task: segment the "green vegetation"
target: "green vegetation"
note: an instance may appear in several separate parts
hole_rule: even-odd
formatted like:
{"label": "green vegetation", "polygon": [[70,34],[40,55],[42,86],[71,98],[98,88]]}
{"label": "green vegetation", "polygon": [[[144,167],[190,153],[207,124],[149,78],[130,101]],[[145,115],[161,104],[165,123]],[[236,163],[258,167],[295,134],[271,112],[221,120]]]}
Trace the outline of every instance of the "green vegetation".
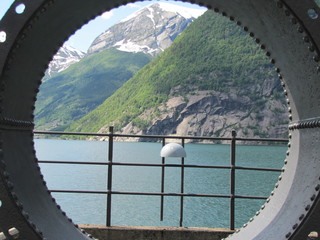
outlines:
{"label": "green vegetation", "polygon": [[[38,129],[47,124],[46,128],[56,127],[54,130],[64,130],[70,123],[75,121],[82,117],[94,109],[110,96],[140,69],[150,61],[151,57],[141,53],[131,53],[119,51],[115,49],[109,49],[102,52],[88,56],[61,73],[51,78],[41,85],[40,91],[36,105],[36,117],[35,121]],[[47,126],[50,122],[51,126]]]}
{"label": "green vegetation", "polygon": [[172,46],[139,71],[128,81],[102,104],[93,111],[69,127],[67,131],[96,132],[104,126],[114,125],[116,131],[132,121],[136,126],[145,127],[149,121],[136,118],[148,109],[157,107],[164,103],[173,87],[180,86],[180,91],[178,95],[182,96],[191,90],[197,89],[202,90],[214,90],[228,93],[231,87],[237,87],[237,94],[249,96],[250,98],[258,100],[256,111],[262,110],[266,100],[261,98],[261,93],[256,92],[256,88],[266,79],[275,78],[272,65],[250,38],[233,23],[210,11],[209,11],[192,23],[176,40]]}

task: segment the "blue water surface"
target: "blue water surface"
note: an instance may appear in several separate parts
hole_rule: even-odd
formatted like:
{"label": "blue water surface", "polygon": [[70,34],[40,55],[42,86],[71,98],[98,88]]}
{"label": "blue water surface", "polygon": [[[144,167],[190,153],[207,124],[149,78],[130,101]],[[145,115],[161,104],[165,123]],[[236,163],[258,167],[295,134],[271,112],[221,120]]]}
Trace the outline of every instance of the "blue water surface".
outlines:
{"label": "blue water surface", "polygon": [[[179,226],[180,212],[180,197],[166,196],[164,200],[164,220],[160,222],[160,196],[142,196],[112,195],[112,225],[151,226]],[[41,163],[40,167],[49,189],[107,191],[107,166],[52,164]],[[93,161],[106,162],[108,157],[108,142],[71,140],[36,139],[35,143],[38,160],[73,161]],[[210,198],[184,197],[183,226],[188,227],[229,227],[229,210],[230,200],[226,198]],[[106,195],[92,194],[53,193],[54,197],[62,208],[75,223],[106,225]],[[113,166],[113,191],[145,192],[161,192],[161,167],[152,167]],[[224,169],[185,168],[185,174],[184,193],[230,195],[230,170]],[[282,168],[287,146],[259,146],[237,145],[236,152],[236,165],[247,167]],[[162,147],[161,143],[123,142],[115,142],[113,161],[118,162],[141,163],[161,163],[160,151]],[[271,172],[236,170],[236,195],[245,195],[269,196],[279,175],[279,172]],[[185,148],[187,153],[184,164],[211,165],[230,165],[230,146],[219,144],[186,144]],[[236,199],[235,204],[236,227],[239,227],[249,220],[265,201],[259,200]],[[165,193],[180,193],[181,168],[165,168]],[[172,158],[167,158],[166,163],[180,163],[182,159]]]}

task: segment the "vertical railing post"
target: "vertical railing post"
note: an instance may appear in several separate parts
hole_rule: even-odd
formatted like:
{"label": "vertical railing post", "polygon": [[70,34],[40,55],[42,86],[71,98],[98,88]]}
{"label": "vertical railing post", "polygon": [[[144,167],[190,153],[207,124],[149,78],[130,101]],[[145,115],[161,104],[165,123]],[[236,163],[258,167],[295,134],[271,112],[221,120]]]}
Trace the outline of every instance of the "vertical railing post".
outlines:
{"label": "vertical railing post", "polygon": [[235,130],[232,130],[231,148],[230,157],[230,163],[231,167],[230,176],[230,230],[234,230],[235,228],[235,163],[236,145],[236,136],[237,134]]}
{"label": "vertical railing post", "polygon": [[109,127],[109,136],[108,159],[108,173],[107,192],[108,190],[107,199],[107,209],[106,224],[108,227],[111,226],[111,208],[112,192],[111,194],[112,188],[112,171],[113,153],[113,133],[114,129],[111,125],[111,127]]}
{"label": "vertical railing post", "polygon": [[[163,167],[162,165],[161,180],[161,193],[164,193],[164,187],[165,181],[164,183],[165,169],[164,165],[165,163],[165,157],[162,157],[162,163]],[[164,209],[164,197],[165,196],[161,195],[160,206],[160,221],[163,221]],[[165,145],[165,138],[162,138],[162,147],[166,146]]]}
{"label": "vertical railing post", "polygon": [[[185,193],[184,192],[184,157],[182,157],[181,160],[181,194]],[[183,196],[181,196],[180,201],[180,227],[182,227],[183,221],[183,212],[184,204],[183,200],[184,200]],[[182,146],[184,149],[184,145],[185,141],[182,137]]]}

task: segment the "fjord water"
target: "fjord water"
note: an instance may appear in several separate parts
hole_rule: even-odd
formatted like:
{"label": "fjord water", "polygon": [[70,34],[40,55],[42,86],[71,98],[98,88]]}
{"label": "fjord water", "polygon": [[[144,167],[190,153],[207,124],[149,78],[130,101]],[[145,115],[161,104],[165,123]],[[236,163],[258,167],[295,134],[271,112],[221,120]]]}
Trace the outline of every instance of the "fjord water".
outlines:
{"label": "fjord water", "polygon": [[[112,225],[149,226],[179,226],[180,197],[164,197],[164,221],[160,222],[160,196],[142,196],[112,195]],[[41,163],[40,167],[49,189],[104,191],[107,189],[107,166],[83,165],[49,164]],[[38,160],[69,161],[107,161],[108,153],[108,142],[70,140],[35,139],[35,144]],[[229,227],[229,198],[206,198],[184,197],[184,214],[183,227]],[[60,206],[75,223],[104,225],[106,221],[106,195],[92,194],[52,193],[54,197]],[[113,166],[113,191],[149,192],[161,192],[161,167],[152,167]],[[185,168],[185,193],[210,194],[229,194],[230,188],[230,169],[219,169]],[[269,146],[237,145],[236,152],[236,165],[246,167],[282,168],[287,147],[283,145]],[[271,172],[236,170],[236,195],[245,195],[270,196],[280,172]],[[122,142],[115,142],[113,162],[148,163],[161,163],[160,151],[162,146],[160,143]],[[185,148],[187,153],[184,164],[211,165],[230,165],[230,145],[216,144],[186,144]],[[235,206],[236,228],[248,221],[266,200],[256,200],[236,199]],[[165,192],[174,193],[180,193],[180,168],[165,168]],[[166,163],[180,163],[181,159],[173,158],[167,158]]]}

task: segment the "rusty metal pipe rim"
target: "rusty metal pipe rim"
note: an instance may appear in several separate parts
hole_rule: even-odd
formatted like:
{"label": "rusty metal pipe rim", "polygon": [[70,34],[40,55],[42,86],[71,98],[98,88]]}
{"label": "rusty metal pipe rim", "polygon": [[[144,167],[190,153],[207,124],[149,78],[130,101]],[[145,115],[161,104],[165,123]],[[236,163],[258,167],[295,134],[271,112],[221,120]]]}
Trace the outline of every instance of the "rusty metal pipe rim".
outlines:
{"label": "rusty metal pipe rim", "polygon": [[[105,11],[128,3],[120,0],[97,0],[93,1],[79,0],[36,0],[30,1],[16,0],[0,23],[0,177],[0,232],[10,239],[17,237],[17,239],[90,239],[90,237],[75,226],[55,202],[48,190],[36,160],[33,139],[33,112],[37,94],[44,72],[53,56],[66,39],[85,23]],[[266,240],[273,239],[306,239],[310,232],[320,232],[319,219],[320,163],[319,159],[320,125],[320,59],[319,55],[320,39],[320,18],[314,16],[320,12],[315,0],[241,0],[206,0],[205,2],[190,0],[191,2],[203,5],[227,17],[245,30],[266,53],[275,67],[283,84],[289,106],[288,113],[290,121],[290,144],[284,164],[284,170],[275,186],[274,190],[259,211],[236,233],[229,237],[233,240],[244,239]]]}

